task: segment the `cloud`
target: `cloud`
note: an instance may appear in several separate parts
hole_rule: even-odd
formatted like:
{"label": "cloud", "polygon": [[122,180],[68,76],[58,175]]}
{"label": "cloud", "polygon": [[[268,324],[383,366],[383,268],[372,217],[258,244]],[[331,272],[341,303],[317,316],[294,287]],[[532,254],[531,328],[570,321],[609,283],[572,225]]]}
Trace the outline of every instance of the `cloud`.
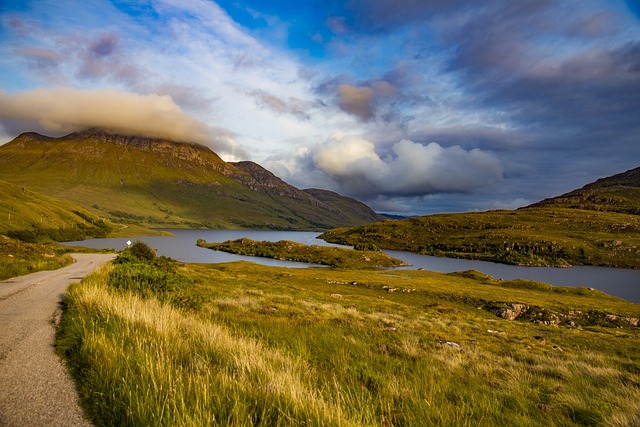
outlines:
{"label": "cloud", "polygon": [[291,96],[285,99],[282,98],[269,93],[261,89],[255,89],[248,94],[253,96],[257,105],[262,108],[266,108],[277,113],[290,114],[304,120],[309,120],[311,111],[318,108],[324,107],[325,105],[322,101],[318,99],[311,101],[305,101],[296,97]]}
{"label": "cloud", "polygon": [[93,91],[68,88],[56,89],[38,89],[12,94],[2,91],[0,95],[0,122],[8,134],[15,134],[26,131],[37,131],[56,134],[61,134],[94,127],[101,127],[120,132],[199,143],[210,146],[222,156],[226,155],[235,158],[248,156],[236,143],[230,131],[212,128],[186,115],[171,97],[153,94],[143,95],[112,90],[99,90]]}
{"label": "cloud", "polygon": [[360,118],[365,121],[373,118],[374,116],[372,101],[375,92],[369,87],[359,87],[346,84],[343,84],[338,87],[339,105],[343,110]]}
{"label": "cloud", "polygon": [[[318,172],[333,180],[334,184],[329,186],[353,196],[368,200],[383,197],[387,198],[418,197],[440,193],[470,193],[480,188],[493,185],[502,180],[503,172],[499,160],[490,153],[478,149],[466,150],[459,146],[443,147],[436,143],[424,145],[407,140],[402,140],[394,144],[388,154],[383,157],[377,153],[375,145],[367,139],[342,133],[337,133],[322,144],[302,150],[282,163],[273,158],[268,165],[279,172],[283,178],[291,180],[301,186],[309,186],[310,182],[300,179],[313,172],[317,180]],[[296,165],[291,165],[294,158]]]}
{"label": "cloud", "polygon": [[341,109],[366,121],[373,119],[376,115],[376,108],[379,103],[389,100],[398,94],[397,89],[391,84],[385,81],[375,81],[369,85],[356,86],[345,84],[340,84],[337,88],[339,103]]}

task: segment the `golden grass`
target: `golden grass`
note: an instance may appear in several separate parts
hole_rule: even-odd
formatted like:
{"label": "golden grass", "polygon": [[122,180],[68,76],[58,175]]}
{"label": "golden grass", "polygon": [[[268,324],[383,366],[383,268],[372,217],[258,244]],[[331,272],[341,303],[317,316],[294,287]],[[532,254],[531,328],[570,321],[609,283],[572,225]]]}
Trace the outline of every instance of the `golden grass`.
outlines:
{"label": "golden grass", "polygon": [[[422,272],[408,272],[414,292],[388,292],[383,286],[399,287],[407,278],[391,278],[380,272],[282,269],[237,263],[222,265],[182,266],[178,270],[195,280],[191,291],[202,296],[204,303],[195,309],[183,309],[129,292],[117,291],[108,285],[108,269],[71,288],[58,345],[71,361],[87,411],[96,425],[313,425],[360,426],[377,425],[511,425],[534,426],[565,425],[635,425],[640,397],[639,337],[637,329],[586,328],[538,325],[524,321],[507,321],[474,305],[478,295],[485,295],[488,285],[466,278]],[[637,313],[637,306],[606,298],[600,300],[603,308],[620,308]],[[442,298],[442,288],[457,294],[465,289],[470,301]],[[595,304],[598,296],[568,295],[568,301]],[[532,290],[531,300],[543,302],[545,292]],[[558,300],[557,294],[547,291],[547,301]]]}

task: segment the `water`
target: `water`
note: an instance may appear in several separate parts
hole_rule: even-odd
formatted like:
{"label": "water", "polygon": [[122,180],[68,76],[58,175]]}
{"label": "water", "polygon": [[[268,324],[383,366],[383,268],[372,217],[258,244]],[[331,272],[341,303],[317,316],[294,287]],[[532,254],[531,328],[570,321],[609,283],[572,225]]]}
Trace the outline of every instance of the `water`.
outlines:
{"label": "water", "polygon": [[[426,256],[403,251],[383,251],[388,254],[411,264],[411,269],[422,268],[426,270],[446,273],[474,269],[494,277],[510,280],[519,278],[544,282],[560,286],[575,286],[592,287],[632,302],[640,303],[640,270],[582,266],[567,268],[533,267],[524,267],[487,262]],[[182,262],[197,263],[218,263],[244,260],[272,266],[301,268],[316,267],[318,265],[253,257],[241,256],[198,247],[195,242],[199,239],[204,239],[208,242],[220,242],[246,237],[255,240],[274,241],[289,240],[311,245],[337,246],[316,238],[319,234],[315,232],[266,231],[252,230],[204,230],[170,229],[176,237],[156,236],[144,236],[127,238],[90,239],[83,241],[65,243],[69,245],[75,245],[96,248],[110,248],[121,250],[127,247],[126,240],[140,240],[157,250],[158,256],[166,256]]]}
{"label": "water", "polygon": [[127,238],[116,238],[88,239],[83,241],[65,242],[64,245],[81,246],[98,249],[110,249],[121,250],[127,248],[127,240],[133,241],[140,240],[157,250],[158,256],[165,256],[181,262],[194,263],[220,263],[244,260],[272,266],[299,268],[318,267],[318,265],[313,264],[237,255],[199,247],[196,243],[198,239],[203,239],[210,243],[237,239],[245,237],[260,241],[271,241],[290,240],[309,245],[326,245],[337,246],[316,238],[320,234],[316,232],[290,232],[247,230],[209,230],[187,229],[166,229],[176,237],[164,236],[143,236]]}

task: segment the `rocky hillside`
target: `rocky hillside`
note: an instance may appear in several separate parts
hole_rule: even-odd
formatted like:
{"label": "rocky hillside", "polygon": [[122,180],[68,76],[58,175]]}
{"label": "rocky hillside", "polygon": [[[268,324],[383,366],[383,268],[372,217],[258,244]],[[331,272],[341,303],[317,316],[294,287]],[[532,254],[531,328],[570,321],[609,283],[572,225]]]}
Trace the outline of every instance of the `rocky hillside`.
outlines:
{"label": "rocky hillside", "polygon": [[553,198],[546,199],[533,205],[533,207],[561,207],[600,211],[606,211],[640,215],[640,167],[612,176],[600,179],[581,188]]}
{"label": "rocky hillside", "polygon": [[33,133],[24,133],[0,148],[0,179],[8,181],[59,199],[74,202],[112,221],[159,227],[262,228],[304,230],[325,229],[342,226],[356,226],[380,219],[375,213],[360,202],[340,196],[320,198],[287,184],[265,169],[252,162],[227,163],[207,147],[167,140],[119,134],[100,129],[93,129],[57,138],[53,138]]}

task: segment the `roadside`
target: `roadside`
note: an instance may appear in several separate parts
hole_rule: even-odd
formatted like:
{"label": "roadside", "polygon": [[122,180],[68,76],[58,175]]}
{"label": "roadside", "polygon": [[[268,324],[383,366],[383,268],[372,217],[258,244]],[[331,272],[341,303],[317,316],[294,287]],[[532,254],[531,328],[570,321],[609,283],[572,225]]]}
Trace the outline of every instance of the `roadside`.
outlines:
{"label": "roadside", "polygon": [[55,331],[54,324],[59,313],[60,305],[68,285],[81,279],[115,257],[115,254],[73,254],[74,263],[62,269],[51,271],[42,271],[28,275],[16,277],[0,282],[0,426],[50,425],[83,426],[89,425],[83,417],[74,384],[67,372],[65,366],[55,353]]}

